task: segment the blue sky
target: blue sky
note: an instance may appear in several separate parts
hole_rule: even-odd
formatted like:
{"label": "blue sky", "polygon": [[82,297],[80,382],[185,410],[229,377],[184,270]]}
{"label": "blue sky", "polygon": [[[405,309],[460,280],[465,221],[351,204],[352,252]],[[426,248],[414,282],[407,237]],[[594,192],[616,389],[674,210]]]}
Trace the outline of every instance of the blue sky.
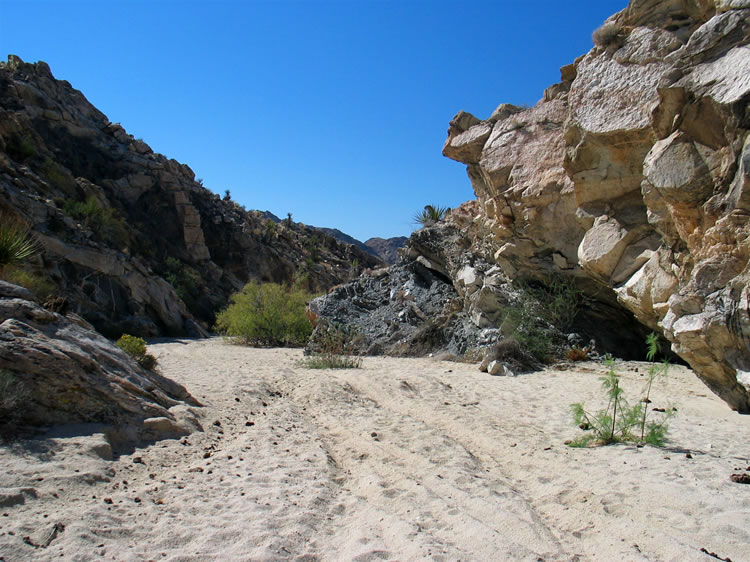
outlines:
{"label": "blue sky", "polygon": [[15,53],[27,62],[48,61],[56,78],[67,80],[112,120],[168,157],[187,163],[212,191],[222,194],[229,188],[234,199],[249,209],[262,209],[312,225],[338,228],[359,239],[407,235],[415,228],[411,217],[427,203],[452,207],[474,197],[464,166],[440,155],[451,116],[462,109],[486,119],[500,102],[535,105],[546,87],[559,81],[559,68],[591,49],[591,32],[609,16],[627,5],[627,0],[456,1],[438,0],[267,1],[115,0],[0,0],[0,57]]}

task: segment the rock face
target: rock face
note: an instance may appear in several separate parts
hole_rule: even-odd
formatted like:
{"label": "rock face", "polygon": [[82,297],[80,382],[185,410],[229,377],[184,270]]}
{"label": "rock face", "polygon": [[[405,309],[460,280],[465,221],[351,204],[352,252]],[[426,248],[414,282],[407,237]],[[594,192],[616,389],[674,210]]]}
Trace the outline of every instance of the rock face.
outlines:
{"label": "rock face", "polygon": [[554,273],[587,280],[589,298],[627,308],[644,325],[663,334],[672,344],[672,349],[692,366],[700,378],[735,410],[750,414],[750,220],[750,111],[750,3],[701,0],[632,0],[626,9],[610,18],[594,37],[598,46],[561,70],[562,81],[546,90],[543,100],[528,110],[503,104],[485,121],[461,111],[451,122],[443,154],[465,164],[481,209],[476,215],[496,263],[507,276],[543,279]]}
{"label": "rock face", "polygon": [[158,439],[186,434],[200,427],[189,406],[201,406],[182,386],[156,373],[141,368],[131,358],[79,318],[68,318],[48,310],[25,298],[22,288],[0,282],[0,368],[10,372],[17,380],[25,395],[23,406],[18,409],[20,423],[38,426],[65,423],[101,423],[112,427],[112,437],[122,440]]}
{"label": "rock face", "polygon": [[[520,372],[539,364],[532,356],[544,355],[543,347],[550,353],[569,347],[568,333],[574,334],[576,342],[585,343],[593,340],[592,353],[615,353],[624,358],[640,358],[646,331],[630,313],[615,305],[599,302],[594,306],[585,301],[562,303],[572,314],[563,325],[552,324],[552,316],[540,311],[547,305],[539,300],[539,294],[514,283],[493,260],[493,252],[483,227],[478,203],[472,200],[454,209],[442,220],[413,233],[402,250],[399,264],[366,272],[353,282],[336,287],[327,294],[312,301],[309,306],[311,314],[329,324],[342,327],[352,335],[353,351],[365,354],[407,355],[444,354],[475,360],[483,357],[498,357]],[[537,353],[529,354],[510,338],[544,339],[543,346],[536,346]],[[320,336],[326,332],[316,331],[308,349],[319,352]],[[573,284],[569,294],[575,301],[578,291]]]}
{"label": "rock face", "polygon": [[188,166],[153,152],[145,142],[128,134],[118,123],[112,123],[67,82],[56,80],[45,63],[27,64],[11,54],[7,63],[0,63],[0,212],[7,217],[19,217],[32,226],[45,249],[35,268],[67,299],[71,308],[112,338],[124,332],[136,335],[185,334],[200,335],[229,296],[251,279],[288,283],[297,274],[306,274],[311,288],[319,290],[351,278],[364,268],[378,266],[380,262],[369,254],[298,223],[283,220],[278,223],[259,212],[248,212],[231,200],[207,191]]}

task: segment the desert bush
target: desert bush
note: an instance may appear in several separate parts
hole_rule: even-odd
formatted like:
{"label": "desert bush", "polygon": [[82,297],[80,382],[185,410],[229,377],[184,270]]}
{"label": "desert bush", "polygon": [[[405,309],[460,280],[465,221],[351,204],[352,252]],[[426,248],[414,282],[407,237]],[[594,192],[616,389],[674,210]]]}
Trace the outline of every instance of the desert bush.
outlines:
{"label": "desert bush", "polygon": [[90,196],[84,201],[67,200],[62,209],[70,216],[92,230],[105,241],[117,245],[124,245],[128,240],[128,233],[124,222],[115,209],[102,206],[94,196]]}
{"label": "desert bush", "polygon": [[52,280],[47,276],[21,267],[9,267],[1,273],[0,279],[23,287],[29,290],[35,297],[41,301],[46,299],[55,292],[56,287]]}
{"label": "desert bush", "polygon": [[486,353],[486,349],[479,347],[472,347],[467,349],[466,350],[459,361],[469,363],[481,363]]}
{"label": "desert bush", "polygon": [[414,223],[424,226],[430,226],[443,219],[450,209],[446,207],[435,206],[427,204],[421,212],[416,213],[413,218]]}
{"label": "desert bush", "polygon": [[660,364],[652,362],[659,350],[657,336],[653,333],[647,337],[647,357],[652,363],[649,369],[647,382],[641,398],[636,405],[630,406],[625,398],[619,377],[614,368],[614,360],[610,358],[605,360],[609,370],[602,379],[602,385],[608,400],[607,407],[594,413],[586,411],[582,403],[575,403],[571,405],[574,423],[580,427],[591,432],[571,442],[570,446],[583,447],[592,444],[604,445],[619,442],[632,442],[645,443],[655,446],[664,446],[668,429],[668,422],[674,415],[676,410],[670,407],[659,411],[663,414],[660,419],[655,421],[647,421],[652,385],[660,377],[666,375],[669,365],[666,361]]}
{"label": "desert bush", "polygon": [[38,242],[34,239],[29,227],[17,219],[0,215],[0,269],[8,265],[15,265],[24,261],[39,253],[40,249]]}
{"label": "desert bush", "polygon": [[20,419],[20,410],[25,402],[29,399],[29,391],[12,371],[5,369],[0,369],[0,438],[5,441],[13,439],[17,433],[17,425]]}
{"label": "desert bush", "polygon": [[147,352],[146,342],[141,338],[133,336],[124,333],[116,343],[116,345],[135,360],[142,367],[149,370],[153,370],[157,366],[157,361],[155,357]]}
{"label": "desert bush", "polygon": [[623,29],[621,25],[613,22],[609,22],[604,24],[594,31],[592,35],[592,40],[594,44],[600,47],[605,48],[622,40]]}
{"label": "desert bush", "polygon": [[22,134],[12,133],[7,137],[5,150],[12,159],[20,163],[24,163],[36,157],[38,153],[32,133],[27,131]]}
{"label": "desert bush", "polygon": [[488,366],[490,362],[495,360],[500,361],[510,366],[513,370],[518,372],[527,371],[540,367],[537,358],[529,352],[528,345],[524,346],[514,337],[503,338],[498,341],[488,349],[482,364]]}
{"label": "desert bush", "polygon": [[306,303],[314,297],[307,292],[273,283],[262,283],[255,281],[249,283],[239,292],[232,295],[230,305],[217,316],[216,329],[225,335],[235,338],[244,344],[270,346],[278,345],[285,346],[301,346],[305,344],[312,332],[312,326],[305,312]]}
{"label": "desert bush", "polygon": [[196,305],[196,301],[200,294],[201,277],[177,258],[167,257],[163,265],[164,273],[164,277],[173,287],[176,293],[186,305],[188,309],[193,310]]}
{"label": "desert bush", "polygon": [[508,309],[504,321],[507,331],[521,346],[524,350],[538,360],[544,362],[548,361],[551,357],[560,353],[563,342],[562,335],[572,326],[582,301],[582,293],[572,279],[558,276],[553,276],[544,283],[517,280],[515,284],[519,295],[517,305]]}
{"label": "desert bush", "polygon": [[362,358],[352,354],[359,335],[355,329],[351,328],[347,329],[338,325],[327,323],[321,323],[316,332],[316,346],[318,350],[300,362],[300,366],[315,369],[331,369],[360,368],[362,364]]}

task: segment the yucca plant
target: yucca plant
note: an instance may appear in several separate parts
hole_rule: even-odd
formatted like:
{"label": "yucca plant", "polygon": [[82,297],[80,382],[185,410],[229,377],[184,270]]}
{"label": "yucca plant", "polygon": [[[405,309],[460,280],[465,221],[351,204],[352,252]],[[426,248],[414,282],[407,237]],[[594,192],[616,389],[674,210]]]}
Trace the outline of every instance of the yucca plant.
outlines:
{"label": "yucca plant", "polygon": [[16,219],[8,219],[7,217],[0,215],[0,269],[7,265],[15,265],[37,254],[40,250],[39,244],[33,237],[30,232],[30,228]]}
{"label": "yucca plant", "polygon": [[429,226],[443,219],[449,210],[450,209],[446,207],[434,206],[427,204],[421,212],[417,213],[413,218],[414,222],[423,226]]}

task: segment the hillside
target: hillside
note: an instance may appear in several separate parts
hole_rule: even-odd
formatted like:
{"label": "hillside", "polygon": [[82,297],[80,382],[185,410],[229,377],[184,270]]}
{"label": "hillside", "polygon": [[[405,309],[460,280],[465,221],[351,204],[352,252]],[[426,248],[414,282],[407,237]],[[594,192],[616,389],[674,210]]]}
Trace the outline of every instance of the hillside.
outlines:
{"label": "hillside", "polygon": [[168,334],[201,334],[212,325],[215,312],[227,303],[229,295],[252,279],[287,283],[300,278],[317,292],[354,277],[361,270],[381,263],[369,253],[310,228],[284,219],[279,224],[258,211],[248,211],[227,197],[223,198],[202,187],[189,166],[153,152],[145,141],[135,138],[95,108],[67,82],[55,79],[46,63],[27,64],[11,54],[7,63],[0,63],[0,210],[4,220],[20,220],[30,225],[45,250],[27,272],[4,272],[10,280],[36,286],[42,300],[49,294],[64,298],[65,306],[91,322],[101,332],[114,338],[124,332],[145,336]]}

